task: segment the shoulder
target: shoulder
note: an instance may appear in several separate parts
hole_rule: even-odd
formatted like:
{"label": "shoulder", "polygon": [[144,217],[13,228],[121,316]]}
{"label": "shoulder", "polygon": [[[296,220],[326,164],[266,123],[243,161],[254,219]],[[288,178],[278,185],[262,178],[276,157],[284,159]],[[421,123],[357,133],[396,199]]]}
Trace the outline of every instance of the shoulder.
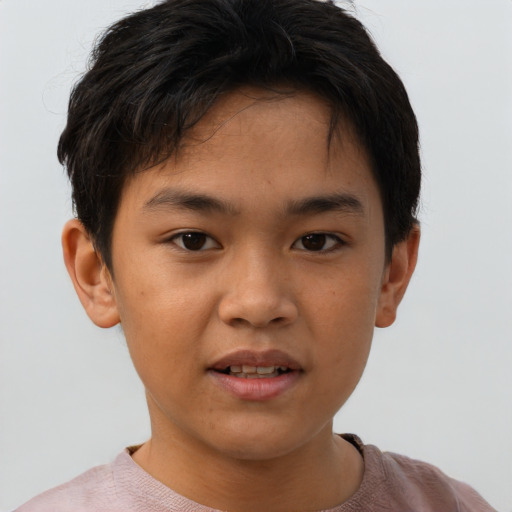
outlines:
{"label": "shoulder", "polygon": [[17,512],[116,512],[116,487],[112,463],[93,468],[66,483],[42,493],[15,510]]}
{"label": "shoulder", "polygon": [[389,452],[382,452],[372,445],[364,448],[365,457],[372,458],[377,470],[381,470],[386,482],[387,491],[390,500],[394,500],[407,510],[432,511],[448,510],[455,512],[495,512],[493,508],[472,488],[468,485],[449,477],[436,467],[430,464],[401,455]]}
{"label": "shoulder", "polygon": [[433,465],[390,452],[383,452],[373,445],[366,445],[354,434],[342,434],[343,438],[355,446],[363,456],[365,468],[362,482],[357,492],[344,504],[337,508],[335,512],[351,512],[355,510],[363,510],[367,512],[391,511],[397,512],[497,512],[470,486],[449,477]]}

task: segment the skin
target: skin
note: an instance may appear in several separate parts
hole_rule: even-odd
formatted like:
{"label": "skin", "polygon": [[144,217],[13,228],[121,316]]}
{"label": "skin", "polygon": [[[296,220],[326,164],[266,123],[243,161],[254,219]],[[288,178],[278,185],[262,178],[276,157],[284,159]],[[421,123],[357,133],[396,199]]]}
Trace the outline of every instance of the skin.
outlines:
{"label": "skin", "polygon": [[[351,395],[363,372],[370,349],[374,326],[390,326],[415,266],[420,231],[414,228],[407,240],[395,246],[391,260],[386,261],[382,205],[368,159],[348,125],[342,123],[329,149],[327,145],[329,109],[317,96],[301,92],[289,97],[271,97],[264,91],[243,88],[218,101],[185,140],[178,154],[156,167],[136,174],[125,186],[115,222],[112,242],[113,274],[102,263],[81,223],[73,219],[64,228],[63,243],[66,264],[82,303],[94,323],[106,328],[121,322],[135,367],[145,386],[152,426],[152,438],[134,454],[134,460],[153,476],[185,496],[212,507],[232,511],[324,510],[345,501],[359,489],[365,464],[355,448],[331,432],[333,416]],[[214,362],[239,349],[260,352],[273,348],[285,352],[300,365],[299,377],[286,391],[266,400],[245,400],[224,390],[209,371]],[[183,195],[202,195],[202,201],[184,203]],[[322,208],[312,208],[310,198],[324,198]],[[337,205],[326,202],[336,194]]]}

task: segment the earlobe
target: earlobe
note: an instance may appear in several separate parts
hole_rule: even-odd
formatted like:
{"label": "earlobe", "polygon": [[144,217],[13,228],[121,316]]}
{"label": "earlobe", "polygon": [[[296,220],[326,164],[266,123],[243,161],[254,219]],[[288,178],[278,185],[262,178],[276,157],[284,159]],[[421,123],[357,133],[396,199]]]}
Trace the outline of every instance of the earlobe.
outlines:
{"label": "earlobe", "polygon": [[417,260],[420,236],[420,230],[419,225],[415,225],[405,240],[395,245],[393,249],[392,257],[384,273],[375,322],[376,327],[389,327],[395,320],[398,307],[404,295],[415,268]]}
{"label": "earlobe", "polygon": [[72,219],[65,224],[62,235],[62,245],[65,264],[74,286],[76,292],[86,312],[92,321],[100,327],[109,328],[119,323],[119,316],[110,274],[94,247],[86,230],[81,222],[76,219]]}

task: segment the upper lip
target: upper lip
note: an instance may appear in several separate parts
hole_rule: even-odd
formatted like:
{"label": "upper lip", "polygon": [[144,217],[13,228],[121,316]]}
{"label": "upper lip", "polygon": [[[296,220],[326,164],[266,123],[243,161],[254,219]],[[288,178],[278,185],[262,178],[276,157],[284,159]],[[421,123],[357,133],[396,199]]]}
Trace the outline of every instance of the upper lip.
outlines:
{"label": "upper lip", "polygon": [[230,366],[241,366],[245,365],[250,366],[261,367],[280,366],[289,368],[291,370],[301,370],[302,368],[299,362],[289,355],[281,350],[274,349],[259,352],[251,350],[237,350],[222,357],[209,367],[210,369],[217,370],[224,370]]}

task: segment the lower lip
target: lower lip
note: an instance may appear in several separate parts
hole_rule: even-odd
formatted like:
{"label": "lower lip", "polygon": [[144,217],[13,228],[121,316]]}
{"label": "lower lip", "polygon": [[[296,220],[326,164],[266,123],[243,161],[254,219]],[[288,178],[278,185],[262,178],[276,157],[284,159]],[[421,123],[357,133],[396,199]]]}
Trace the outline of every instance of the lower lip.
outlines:
{"label": "lower lip", "polygon": [[264,401],[273,399],[283,394],[291,388],[297,381],[300,375],[300,371],[291,371],[275,377],[267,378],[242,378],[210,370],[209,373],[222,388],[238,398],[249,401]]}

